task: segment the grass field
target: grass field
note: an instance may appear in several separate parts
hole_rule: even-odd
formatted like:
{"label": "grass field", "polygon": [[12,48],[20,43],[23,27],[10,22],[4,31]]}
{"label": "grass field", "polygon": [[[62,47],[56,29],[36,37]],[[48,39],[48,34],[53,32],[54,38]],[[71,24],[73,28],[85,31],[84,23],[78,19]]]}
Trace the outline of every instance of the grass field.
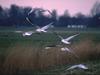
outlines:
{"label": "grass field", "polygon": [[[66,47],[70,48],[76,55],[77,53],[78,58],[76,57],[72,54],[65,51],[66,52],[61,51],[60,48],[62,47],[56,47],[46,50],[44,48],[49,45],[51,45],[60,44],[60,40],[56,35],[51,33],[35,34],[29,37],[28,36],[24,37],[19,33],[15,33],[12,31],[17,30],[21,30],[19,29],[14,29],[11,28],[7,29],[1,29],[0,34],[0,72],[1,74],[10,75],[48,75],[98,75],[100,72],[100,51],[100,31],[95,29],[94,30],[90,29],[86,30],[76,30],[78,29],[72,30],[63,28],[61,29],[59,28],[54,30],[58,33],[64,37],[66,37],[74,34],[79,33],[80,35],[76,37],[72,40],[72,44],[67,46]],[[83,70],[77,69],[69,71],[66,71],[66,69],[72,65],[77,64],[81,64],[79,63],[85,64],[90,69],[86,70]],[[25,31],[30,29],[21,29]]]}

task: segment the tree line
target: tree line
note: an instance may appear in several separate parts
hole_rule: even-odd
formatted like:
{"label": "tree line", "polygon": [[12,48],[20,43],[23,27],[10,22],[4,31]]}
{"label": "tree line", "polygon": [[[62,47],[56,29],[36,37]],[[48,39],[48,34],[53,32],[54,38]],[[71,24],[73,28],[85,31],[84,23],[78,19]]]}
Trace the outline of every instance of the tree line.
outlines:
{"label": "tree line", "polygon": [[[58,15],[57,13],[57,9],[56,11],[55,9],[51,11],[52,17],[50,14],[46,15],[42,12],[38,12],[38,14],[36,14],[36,11],[41,10],[45,10],[42,8],[38,8],[24,7],[20,7],[14,4],[9,7],[11,8],[2,8],[4,7],[0,6],[0,26],[13,26],[17,27],[24,26],[32,26],[26,19],[26,17],[28,17],[32,23],[40,26],[43,26],[51,22],[54,22],[54,26],[62,27],[70,25],[83,25],[87,27],[100,27],[100,3],[98,2],[96,2],[92,8],[90,13],[89,15],[85,15],[79,12],[75,15],[74,16],[70,16],[70,13],[66,9],[62,15]],[[29,15],[28,14],[33,8],[33,12]]]}

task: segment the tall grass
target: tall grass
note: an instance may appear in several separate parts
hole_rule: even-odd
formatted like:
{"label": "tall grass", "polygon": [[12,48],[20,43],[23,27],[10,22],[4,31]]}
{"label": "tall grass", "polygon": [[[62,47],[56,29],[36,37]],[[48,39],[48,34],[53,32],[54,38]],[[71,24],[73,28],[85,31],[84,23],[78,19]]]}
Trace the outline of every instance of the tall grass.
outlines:
{"label": "tall grass", "polygon": [[[39,35],[35,34],[30,37],[23,37],[19,34],[17,34],[15,35],[14,33],[9,35],[5,32],[5,35],[7,35],[7,36],[4,36],[3,32],[2,35],[0,33],[0,53],[1,51],[0,58],[0,69],[1,73],[8,74],[12,74],[14,75],[23,71],[26,73],[28,70],[30,74],[30,71],[42,70],[59,65],[70,64],[75,63],[79,63],[83,61],[95,60],[96,58],[98,61],[100,54],[100,42],[99,38],[100,36],[97,34],[83,33],[83,35],[79,35],[79,36],[75,38],[76,39],[71,41],[74,42],[70,45],[64,45],[67,47],[75,53],[78,57],[78,58],[73,55],[75,54],[72,54],[66,51],[61,51],[60,47],[56,47],[46,50],[43,48],[47,45],[52,44],[58,44],[60,39],[56,36],[52,34],[47,34]],[[73,34],[74,33],[67,34],[69,33],[63,33],[62,36],[64,35],[65,36]],[[88,39],[85,37],[89,36]],[[3,58],[3,63],[2,60],[2,56]],[[49,38],[44,38],[47,37]]]}
{"label": "tall grass", "polygon": [[79,41],[81,42],[76,45],[72,45],[75,46],[72,48],[74,48],[76,53],[80,58],[80,60],[94,60],[98,59],[98,57],[100,54],[100,49],[99,44],[94,43],[91,38],[89,39],[85,39],[81,41]]}
{"label": "tall grass", "polygon": [[7,55],[3,65],[4,70],[3,71],[8,74],[8,73],[13,74],[17,72],[15,71],[30,70],[41,70],[51,67],[59,65],[68,64],[75,63],[79,63],[80,61],[89,60],[90,60],[100,55],[100,44],[95,45],[91,39],[85,39],[83,40],[76,44],[77,43],[75,43],[71,45],[71,49],[79,58],[78,60],[74,55],[70,53],[65,51],[66,52],[61,51],[60,48],[61,47],[50,48],[52,49],[45,50],[44,47],[36,47],[31,43],[26,44],[22,43],[17,43],[14,45],[8,48],[8,52],[7,50],[6,55]]}

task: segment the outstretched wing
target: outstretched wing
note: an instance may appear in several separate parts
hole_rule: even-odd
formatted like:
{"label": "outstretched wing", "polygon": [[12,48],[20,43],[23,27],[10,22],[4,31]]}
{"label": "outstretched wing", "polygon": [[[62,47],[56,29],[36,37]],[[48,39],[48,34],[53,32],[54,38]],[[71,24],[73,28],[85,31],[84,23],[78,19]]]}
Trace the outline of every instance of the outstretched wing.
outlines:
{"label": "outstretched wing", "polygon": [[28,13],[29,16],[33,11],[33,9],[31,9]]}
{"label": "outstretched wing", "polygon": [[64,40],[68,41],[75,37],[76,36],[80,34],[76,34],[71,36],[70,36]]}
{"label": "outstretched wing", "polygon": [[32,25],[37,27],[35,28],[40,28],[38,25],[34,24],[30,21],[28,17],[26,17],[26,20]]}
{"label": "outstretched wing", "polygon": [[51,26],[52,26],[53,22],[52,22],[47,25],[41,28],[42,30],[46,30],[47,29]]}
{"label": "outstretched wing", "polygon": [[29,19],[27,16],[26,19],[31,25],[34,25]]}
{"label": "outstretched wing", "polygon": [[86,66],[82,64],[77,64],[79,65],[74,65],[68,68],[67,70],[71,70],[76,68],[87,69],[89,68],[87,67]]}
{"label": "outstretched wing", "polygon": [[76,68],[78,65],[74,65],[70,67],[66,70],[71,70]]}
{"label": "outstretched wing", "polygon": [[51,16],[53,16],[51,12],[49,10],[45,10],[48,11]]}

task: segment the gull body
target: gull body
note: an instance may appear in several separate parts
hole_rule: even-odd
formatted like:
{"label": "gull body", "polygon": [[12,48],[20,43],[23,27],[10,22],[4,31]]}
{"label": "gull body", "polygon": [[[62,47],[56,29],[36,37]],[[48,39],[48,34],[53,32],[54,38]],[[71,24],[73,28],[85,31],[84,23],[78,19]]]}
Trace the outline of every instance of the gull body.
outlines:
{"label": "gull body", "polygon": [[45,49],[50,49],[52,47],[45,47]]}
{"label": "gull body", "polygon": [[[42,27],[40,27],[37,25],[36,24],[37,29],[35,31],[39,33],[44,32],[44,33],[47,32],[46,30],[51,27],[53,27],[52,23],[53,25],[53,22],[50,23]],[[28,18],[27,16],[26,19],[31,25],[34,25]]]}
{"label": "gull body", "polygon": [[30,36],[35,32],[31,31],[25,31],[27,32],[23,31],[13,31],[16,33],[21,33],[23,37],[24,36]]}
{"label": "gull body", "polygon": [[49,23],[49,24],[45,26],[40,28],[39,26],[35,31],[25,31],[27,32],[20,31],[16,31],[16,33],[22,33],[23,36],[30,36],[34,33],[43,33],[41,32],[46,33],[48,28],[52,26],[53,25],[50,25],[54,23]]}
{"label": "gull body", "polygon": [[36,30],[36,32],[42,33],[40,32],[42,32],[46,33],[47,31],[46,30],[51,27],[52,27],[53,22],[52,22],[47,25],[40,28],[39,26]]}
{"label": "gull body", "polygon": [[30,36],[35,32],[31,31],[28,31],[21,34],[24,36]]}
{"label": "gull body", "polygon": [[62,39],[61,42],[63,42],[65,44],[70,44],[70,42],[69,42],[64,39]]}
{"label": "gull body", "polygon": [[61,42],[65,44],[70,44],[72,42],[69,42],[70,40],[74,38],[74,37],[78,35],[79,34],[74,34],[76,35],[69,36],[69,37],[64,39],[62,36],[58,35],[59,38],[61,38]]}
{"label": "gull body", "polygon": [[60,45],[49,45],[44,48],[47,49],[48,49],[56,47],[60,47]]}
{"label": "gull body", "polygon": [[[51,27],[52,29],[53,25],[52,26],[53,22],[50,23],[42,27],[38,27],[40,26],[34,24],[30,21],[28,17],[26,17],[26,19],[31,25],[35,25],[37,28],[36,27],[35,33],[43,33],[41,32],[46,33],[47,31],[47,29]],[[33,32],[29,33],[30,34]]]}
{"label": "gull body", "polygon": [[60,51],[66,51],[72,54],[77,58],[79,58],[73,51],[66,47],[64,47],[60,49],[62,50]]}
{"label": "gull body", "polygon": [[42,33],[41,32],[47,33],[46,32],[48,31],[43,30],[40,28],[35,30],[37,31],[36,32]]}
{"label": "gull body", "polygon": [[[61,40],[62,43],[67,45],[72,43],[69,41],[74,38],[74,37],[78,35],[79,34],[77,34],[70,36],[69,37],[64,39],[64,38],[56,33],[55,32],[56,36],[57,34],[58,36]],[[75,57],[79,58],[75,53],[68,48],[67,47],[63,47],[62,49],[61,47],[61,51],[66,51],[71,53],[75,55]]]}
{"label": "gull body", "polygon": [[89,68],[87,67],[86,66],[82,64],[77,64],[79,65],[74,65],[67,69],[68,70],[76,69],[77,68],[84,69],[85,70]]}
{"label": "gull body", "polygon": [[68,47],[65,47],[61,48],[61,51],[66,51],[71,52],[70,49],[66,48]]}

